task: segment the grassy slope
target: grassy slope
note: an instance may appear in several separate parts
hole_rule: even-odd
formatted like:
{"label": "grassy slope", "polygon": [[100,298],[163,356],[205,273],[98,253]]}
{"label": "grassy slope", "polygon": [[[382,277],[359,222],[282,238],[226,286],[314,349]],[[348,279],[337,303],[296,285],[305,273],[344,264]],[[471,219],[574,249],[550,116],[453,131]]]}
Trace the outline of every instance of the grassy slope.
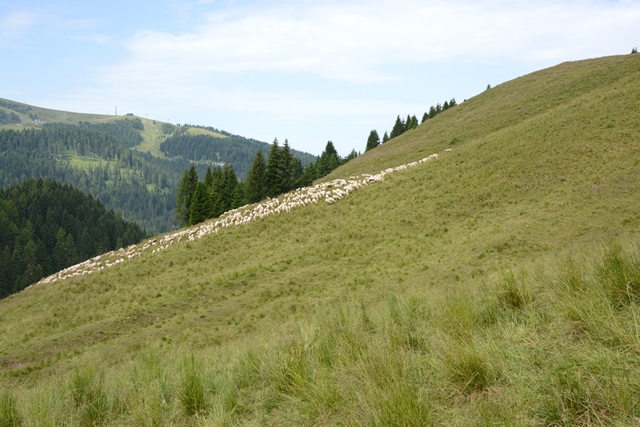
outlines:
{"label": "grassy slope", "polygon": [[[615,237],[636,233],[640,221],[639,178],[640,100],[640,57],[632,55],[564,64],[495,87],[336,170],[334,177],[376,171],[440,152],[440,161],[393,175],[384,182],[364,188],[335,204],[306,207],[136,260],[92,276],[30,289],[0,302],[0,354],[4,383],[20,391],[79,366],[90,365],[105,373],[115,366],[144,369],[143,350],[156,349],[177,397],[186,367],[170,361],[182,352],[199,354],[211,384],[208,400],[208,419],[259,423],[260,418],[284,425],[302,417],[308,424],[390,424],[402,413],[463,426],[468,420],[512,419],[514,424],[553,419],[552,415],[624,420],[633,410],[586,413],[544,402],[556,392],[544,389],[544,381],[561,381],[552,371],[561,368],[569,352],[586,346],[587,358],[612,353],[579,341],[573,348],[563,335],[572,323],[558,321],[568,309],[552,305],[562,299],[552,292],[553,275],[513,289],[508,279],[497,291],[484,292],[482,283],[493,283],[514,265],[530,265],[533,272],[554,268],[548,260],[591,242],[606,242]],[[522,314],[507,307],[483,330],[479,318],[504,294],[540,295],[541,306]],[[159,416],[180,424],[194,421],[177,415],[181,400],[175,397]],[[539,395],[526,389],[543,357],[551,357],[550,372],[539,373]],[[291,322],[305,324],[316,333],[295,329],[278,339],[269,334]],[[229,384],[244,391],[236,400],[242,411],[226,408]],[[268,351],[256,362],[244,349],[262,341]],[[318,344],[331,347],[327,357],[340,359],[332,370],[325,367]],[[409,387],[399,396],[385,394],[385,381]],[[371,311],[373,329],[363,329],[359,305]],[[410,304],[380,303],[392,294],[406,302],[417,297],[417,309]],[[603,388],[581,382],[587,401]],[[510,357],[529,350],[528,343],[541,347],[540,353]],[[411,331],[406,321],[394,320],[394,316],[407,317],[421,329]],[[388,347],[395,337],[410,342],[397,348]],[[247,363],[257,370],[234,377]],[[624,330],[633,313],[615,322]],[[345,306],[345,322],[331,310]],[[286,363],[290,359],[307,367],[297,371]],[[284,371],[284,386],[270,369]],[[241,385],[245,374],[251,376],[254,386]],[[423,338],[412,350],[411,333]],[[632,392],[638,378],[632,377],[628,383]],[[452,153],[443,154],[455,137]],[[332,337],[326,330],[343,331]]]}

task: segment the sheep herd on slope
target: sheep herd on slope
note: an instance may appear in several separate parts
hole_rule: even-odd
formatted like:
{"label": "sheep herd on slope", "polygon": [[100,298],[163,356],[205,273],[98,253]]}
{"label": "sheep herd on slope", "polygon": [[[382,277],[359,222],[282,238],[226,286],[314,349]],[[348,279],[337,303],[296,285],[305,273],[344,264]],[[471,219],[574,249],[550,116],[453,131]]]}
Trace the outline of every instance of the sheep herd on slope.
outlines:
{"label": "sheep herd on slope", "polygon": [[[283,195],[277,198],[265,200],[257,204],[243,206],[225,213],[217,219],[149,240],[142,244],[134,245],[100,255],[60,271],[39,281],[36,285],[41,284],[53,283],[59,280],[91,274],[122,263],[135,257],[140,257],[143,252],[150,250],[152,254],[165,250],[175,243],[195,240],[229,227],[242,225],[270,215],[288,212],[297,207],[304,206],[317,203],[322,200],[329,204],[334,203],[360,188],[369,184],[383,181],[385,176],[392,173],[414,167],[429,161],[438,159],[438,154],[433,154],[427,157],[417,161],[384,170],[374,175],[367,174],[357,177],[352,177],[348,180],[338,179],[308,187],[301,188]],[[452,151],[448,148],[446,152]]]}

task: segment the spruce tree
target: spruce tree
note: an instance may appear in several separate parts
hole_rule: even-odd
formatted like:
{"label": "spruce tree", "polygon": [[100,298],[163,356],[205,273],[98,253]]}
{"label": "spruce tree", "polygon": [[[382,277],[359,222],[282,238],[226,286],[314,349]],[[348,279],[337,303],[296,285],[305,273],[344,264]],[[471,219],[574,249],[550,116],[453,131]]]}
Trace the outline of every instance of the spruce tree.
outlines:
{"label": "spruce tree", "polygon": [[455,99],[456,98],[452,98],[449,102],[449,108],[453,107],[457,105],[457,103]]}
{"label": "spruce tree", "polygon": [[189,225],[195,225],[209,218],[212,208],[212,202],[209,190],[204,182],[198,182],[193,197],[190,209]]}
{"label": "spruce tree", "polygon": [[176,199],[177,221],[183,225],[189,224],[191,211],[190,211],[192,199],[198,182],[198,177],[195,165],[191,165],[190,169],[186,169],[181,180]]}
{"label": "spruce tree", "polygon": [[266,166],[262,151],[258,151],[255,156],[247,177],[245,188],[245,195],[247,203],[256,203],[264,199],[265,193]]}
{"label": "spruce tree", "polygon": [[429,119],[431,119],[435,117],[438,113],[435,107],[433,106],[431,106],[429,110],[429,116],[428,114]]}
{"label": "spruce tree", "polygon": [[210,189],[213,188],[214,181],[214,177],[210,166],[208,166],[206,172],[204,182],[205,186]]}
{"label": "spruce tree", "polygon": [[238,181],[234,191],[232,203],[231,208],[235,209],[245,205],[246,203],[245,189],[245,185],[242,181]]}
{"label": "spruce tree", "polygon": [[292,160],[291,174],[293,185],[292,189],[300,188],[306,186],[302,182],[302,177],[304,173],[304,168],[300,159],[293,157]]}
{"label": "spruce tree", "polygon": [[293,188],[293,156],[290,149],[287,138],[285,141],[283,147],[280,154],[279,168],[280,194],[285,193],[289,191]]}
{"label": "spruce tree", "polygon": [[385,131],[384,135],[383,136],[382,143],[385,143],[390,139],[387,132]]}
{"label": "spruce tree", "polygon": [[340,165],[340,159],[338,154],[331,140],[328,142],[316,165],[317,178],[325,176],[335,169]]}
{"label": "spruce tree", "polygon": [[394,138],[404,133],[405,129],[404,123],[402,121],[398,115],[397,118],[390,135],[390,139]]}
{"label": "spruce tree", "polygon": [[418,125],[418,121],[415,115],[414,115],[408,120],[407,129],[407,130],[416,128]]}
{"label": "spruce tree", "polygon": [[270,149],[266,171],[265,188],[265,196],[273,198],[278,195],[281,187],[280,176],[281,178],[280,169],[280,154],[281,154],[277,138],[273,142]]}
{"label": "spruce tree", "polygon": [[316,173],[316,168],[315,164],[312,162],[305,167],[303,177],[302,175],[301,182],[302,186],[310,186],[312,185],[314,180],[317,178]]}
{"label": "spruce tree", "polygon": [[380,145],[380,139],[378,134],[376,130],[372,130],[368,138],[365,151],[368,151]]}
{"label": "spruce tree", "polygon": [[222,194],[223,208],[225,212],[231,209],[232,204],[236,187],[238,183],[237,177],[233,168],[232,164],[225,163],[223,169],[223,177]]}
{"label": "spruce tree", "polygon": [[352,149],[352,150],[349,155],[348,155],[344,158],[342,164],[346,163],[351,160],[354,159],[359,156],[359,153],[354,149]]}
{"label": "spruce tree", "polygon": [[429,117],[428,113],[426,112],[425,112],[422,118],[421,124],[422,123],[424,123]]}

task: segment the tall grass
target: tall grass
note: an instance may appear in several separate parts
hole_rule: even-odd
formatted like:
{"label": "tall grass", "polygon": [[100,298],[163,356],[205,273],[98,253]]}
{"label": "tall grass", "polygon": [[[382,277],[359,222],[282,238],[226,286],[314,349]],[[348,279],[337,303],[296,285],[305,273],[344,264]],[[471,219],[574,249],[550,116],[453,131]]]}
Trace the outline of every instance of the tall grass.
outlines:
{"label": "tall grass", "polygon": [[[109,425],[235,425],[239,424],[420,426],[425,425],[590,425],[627,424],[640,417],[639,330],[640,308],[629,295],[611,289],[640,273],[637,247],[617,244],[586,254],[573,254],[560,261],[542,261],[530,267],[497,274],[494,281],[467,290],[457,289],[436,298],[391,294],[377,302],[342,306],[319,312],[312,322],[291,322],[260,343],[248,343],[216,353],[206,351],[196,354],[181,350],[163,354],[152,349],[123,370],[97,371],[79,368],[46,395],[4,394],[0,402],[0,419],[6,426],[71,424],[88,426]],[[58,402],[50,407],[68,409],[41,412],[40,401]]]}
{"label": "tall grass", "polygon": [[11,394],[7,392],[2,392],[0,395],[0,427],[18,427],[22,425],[22,419],[18,412],[16,402],[16,398]]}

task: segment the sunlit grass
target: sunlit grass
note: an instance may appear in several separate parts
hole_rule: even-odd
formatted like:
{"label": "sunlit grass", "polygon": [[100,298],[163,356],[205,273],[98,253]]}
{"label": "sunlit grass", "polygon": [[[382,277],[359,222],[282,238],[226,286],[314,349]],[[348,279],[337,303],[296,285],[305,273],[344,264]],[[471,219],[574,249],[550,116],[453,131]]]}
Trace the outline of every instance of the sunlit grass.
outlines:
{"label": "sunlit grass", "polygon": [[[638,386],[638,251],[626,242],[635,239],[640,221],[640,160],[637,143],[640,129],[635,113],[640,109],[640,57],[627,56],[567,64],[497,86],[336,170],[335,177],[377,171],[438,152],[441,159],[392,175],[335,203],[309,206],[143,256],[92,275],[32,288],[0,301],[0,397],[0,414],[13,414],[25,425],[93,424],[98,425],[581,425],[629,423],[640,416],[637,404]],[[458,139],[450,154],[442,153],[454,136]]]}

